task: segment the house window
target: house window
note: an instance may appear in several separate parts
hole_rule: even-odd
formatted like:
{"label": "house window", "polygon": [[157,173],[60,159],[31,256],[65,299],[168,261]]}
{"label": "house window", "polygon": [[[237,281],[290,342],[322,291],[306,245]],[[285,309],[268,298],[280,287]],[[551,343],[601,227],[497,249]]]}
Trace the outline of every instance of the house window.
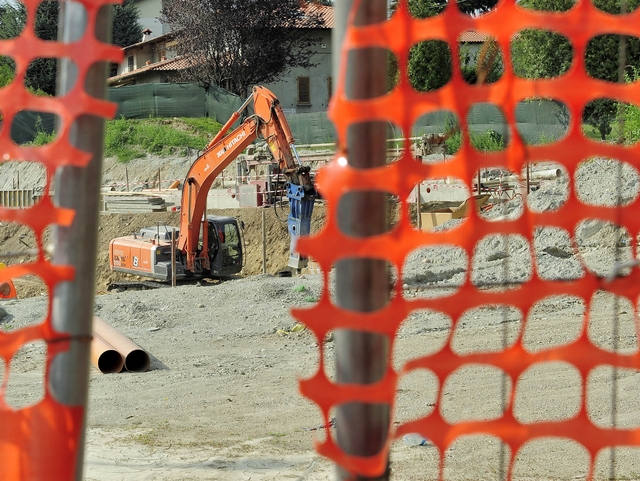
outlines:
{"label": "house window", "polygon": [[298,95],[298,104],[311,104],[310,93],[310,77],[297,77]]}
{"label": "house window", "polygon": [[330,75],[327,79],[327,82],[328,100],[330,100],[332,96],[332,78]]}
{"label": "house window", "polygon": [[128,71],[130,72],[134,70],[134,56],[128,56],[128,60],[127,58],[128,64]]}

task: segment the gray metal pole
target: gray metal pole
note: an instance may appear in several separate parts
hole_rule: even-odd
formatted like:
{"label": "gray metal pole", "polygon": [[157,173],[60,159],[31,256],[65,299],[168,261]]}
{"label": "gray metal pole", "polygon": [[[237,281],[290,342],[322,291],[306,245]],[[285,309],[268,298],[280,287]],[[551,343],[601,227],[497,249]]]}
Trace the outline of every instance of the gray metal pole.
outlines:
{"label": "gray metal pole", "polygon": [[171,234],[171,247],[172,245],[171,254],[171,277],[172,287],[176,287],[177,280],[176,273],[176,230],[177,229],[173,228]]}
{"label": "gray metal pole", "polygon": [[[77,212],[71,227],[56,227],[53,231],[54,250],[52,262],[56,264],[71,265],[76,269],[75,280],[58,285],[53,293],[52,312],[52,325],[56,331],[68,333],[72,338],[69,351],[56,356],[51,365],[49,390],[58,401],[67,405],[86,406],[87,402],[94,295],[94,278],[96,259],[97,235],[103,144],[104,119],[87,115],[78,119],[69,134],[71,143],[92,156],[86,168],[66,167],[58,169],[55,180],[55,200],[58,205],[73,209]],[[84,31],[87,20],[86,11],[81,4],[73,2],[60,2],[59,38],[63,41],[78,40]],[[85,87],[90,95],[100,98],[106,98],[107,62],[102,62],[88,72]],[[63,95],[71,89],[77,80],[77,69],[70,61],[62,59],[59,64],[58,93]],[[97,16],[96,27],[97,38],[109,42],[111,29],[111,10],[106,8]],[[76,462],[76,481],[83,479],[84,443],[84,430],[83,426]]]}
{"label": "gray metal pole", "polygon": [[416,225],[418,230],[421,230],[421,196],[420,181],[417,185],[416,190],[416,210],[417,216]]}
{"label": "gray metal pole", "polygon": [[[361,312],[373,312],[385,306],[389,298],[390,279],[386,262],[374,259],[347,259],[336,263],[336,302],[340,307]],[[389,342],[385,336],[358,331],[338,330],[334,333],[336,353],[336,379],[338,383],[370,384],[380,380],[386,371]],[[338,445],[349,455],[372,456],[379,452],[387,439],[390,417],[390,405],[355,402],[338,406],[336,410],[336,432]],[[347,234],[364,238],[387,231],[386,196],[383,192],[358,192],[347,196],[340,201],[339,226]],[[387,87],[387,53],[384,49],[368,49],[349,52],[345,91],[349,99],[369,99],[385,94]],[[347,141],[348,162],[353,167],[364,169],[384,165],[386,161],[386,122],[372,122],[350,126]],[[387,17],[387,0],[367,0],[362,2],[355,19],[357,26],[385,21]],[[333,36],[333,52],[340,52],[348,15],[354,0],[341,0],[336,3],[336,25]],[[388,462],[387,468],[381,476],[374,478],[354,476],[338,465],[337,480],[389,480]],[[335,54],[333,66],[333,78],[339,78],[339,55]]]}
{"label": "gray metal pole", "polygon": [[262,240],[262,274],[266,274],[267,271],[266,266],[266,211],[263,207],[261,217],[262,222],[261,226]]}

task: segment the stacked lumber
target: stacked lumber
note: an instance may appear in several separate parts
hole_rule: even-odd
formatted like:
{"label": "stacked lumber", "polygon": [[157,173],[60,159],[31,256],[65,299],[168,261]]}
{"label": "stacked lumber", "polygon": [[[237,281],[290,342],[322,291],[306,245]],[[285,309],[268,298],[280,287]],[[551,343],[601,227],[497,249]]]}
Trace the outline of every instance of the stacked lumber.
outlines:
{"label": "stacked lumber", "polygon": [[137,192],[105,192],[103,196],[105,211],[112,213],[141,213],[166,212],[168,207],[175,205],[172,203],[165,202],[164,198],[158,196]]}

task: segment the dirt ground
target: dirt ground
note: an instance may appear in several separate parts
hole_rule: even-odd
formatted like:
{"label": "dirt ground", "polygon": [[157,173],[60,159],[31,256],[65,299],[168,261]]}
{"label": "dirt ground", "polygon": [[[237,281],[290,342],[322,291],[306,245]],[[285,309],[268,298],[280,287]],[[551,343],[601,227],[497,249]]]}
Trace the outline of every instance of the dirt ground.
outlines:
{"label": "dirt ground", "polygon": [[[296,321],[288,314],[291,306],[311,306],[321,293],[321,276],[308,274],[295,278],[261,275],[205,286],[183,286],[150,291],[130,291],[96,296],[95,312],[151,354],[151,370],[143,373],[102,374],[91,367],[85,469],[87,481],[144,480],[333,480],[334,466],[315,452],[312,443],[325,435],[318,409],[298,393],[298,381],[315,373],[319,357],[317,341],[308,331],[293,332]],[[585,306],[579,299],[567,298],[539,306],[525,322],[517,313],[493,308],[468,317],[453,334],[447,319],[429,312],[415,313],[406,321],[398,335],[392,364],[400,371],[407,360],[439,350],[451,334],[451,348],[461,353],[498,349],[502,342],[512,343],[521,335],[528,350],[535,351],[571,342],[580,333]],[[412,371],[403,375],[397,392],[394,422],[405,422],[439,409],[448,422],[499,417],[503,398],[513,387],[507,382],[507,393],[501,392],[501,374],[494,368],[470,365],[450,376],[442,387],[428,371]],[[528,370],[518,381],[514,414],[522,423],[566,419],[578,413],[583,383],[575,367],[552,361]],[[518,452],[513,479],[585,480],[589,458],[584,448],[567,439],[537,439]],[[501,444],[489,435],[459,438],[444,455],[446,480],[498,479],[501,471]],[[632,307],[600,293],[590,310],[589,336],[595,344],[610,349],[612,345],[612,319],[615,311],[622,322],[617,341],[624,353],[638,352]],[[12,363],[6,398],[15,408],[37,402],[42,393],[43,345],[23,347]],[[431,445],[410,446],[399,440],[392,445],[391,461],[393,480],[437,480],[438,450]],[[640,384],[636,370],[617,371],[618,426],[636,429],[640,424]],[[588,414],[598,426],[611,426],[611,370],[600,368],[590,375],[586,387]],[[34,297],[2,303],[8,314],[1,322],[4,330],[13,331],[43,318],[47,299]],[[615,463],[616,479],[638,479],[640,458],[634,449],[619,449]],[[599,456],[595,479],[610,479],[607,453]],[[324,353],[329,377],[335,370],[334,341],[328,343]]]}

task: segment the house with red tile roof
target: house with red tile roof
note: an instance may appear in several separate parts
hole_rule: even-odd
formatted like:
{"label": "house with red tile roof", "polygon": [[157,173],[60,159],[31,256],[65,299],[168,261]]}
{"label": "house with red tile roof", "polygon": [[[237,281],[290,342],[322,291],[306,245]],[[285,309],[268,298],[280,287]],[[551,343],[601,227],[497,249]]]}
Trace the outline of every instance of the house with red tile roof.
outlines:
{"label": "house with red tile roof", "polygon": [[[333,89],[331,32],[335,22],[333,7],[309,2],[305,7],[311,14],[319,14],[324,20],[324,26],[309,32],[313,37],[319,39],[311,62],[317,66],[308,69],[296,68],[276,82],[265,84],[278,98],[285,113],[300,113],[326,111]],[[170,32],[155,36],[150,29],[145,29],[145,35],[141,42],[124,48],[124,58],[121,64],[113,66],[108,82],[108,87],[119,87],[130,85],[153,83],[165,83],[171,81],[171,74],[188,66],[195,59],[176,55],[174,35]],[[158,0],[158,16],[162,5]],[[304,23],[297,28],[305,28]]]}

